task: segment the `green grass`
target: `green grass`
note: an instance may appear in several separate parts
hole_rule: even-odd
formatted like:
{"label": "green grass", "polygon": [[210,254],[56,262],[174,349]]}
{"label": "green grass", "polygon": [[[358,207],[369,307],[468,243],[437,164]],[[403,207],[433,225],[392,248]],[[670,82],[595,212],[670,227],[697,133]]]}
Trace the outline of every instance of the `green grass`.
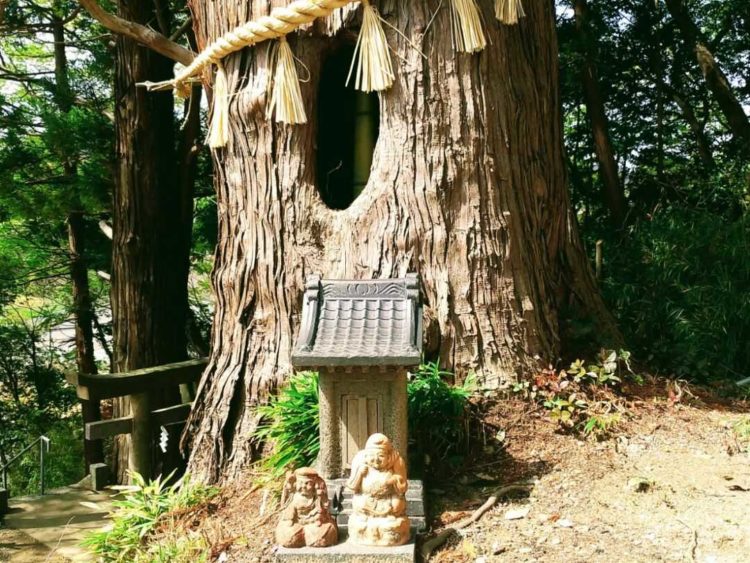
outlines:
{"label": "green grass", "polygon": [[185,537],[179,534],[162,542],[158,541],[149,544],[148,539],[164,516],[170,512],[195,506],[206,501],[218,493],[218,489],[191,481],[187,475],[172,485],[168,485],[169,477],[147,482],[138,474],[131,474],[133,485],[116,487],[124,493],[124,498],[113,503],[114,507],[110,515],[112,522],[110,529],[91,533],[82,544],[104,562],[188,561],[195,562],[205,561],[205,546],[199,538]]}

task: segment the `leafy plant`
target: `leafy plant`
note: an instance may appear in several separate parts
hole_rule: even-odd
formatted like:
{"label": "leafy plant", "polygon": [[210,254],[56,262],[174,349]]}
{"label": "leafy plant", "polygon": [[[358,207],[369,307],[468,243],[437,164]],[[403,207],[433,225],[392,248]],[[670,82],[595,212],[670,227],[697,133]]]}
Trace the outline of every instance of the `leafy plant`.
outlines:
{"label": "leafy plant", "polygon": [[630,353],[623,350],[601,350],[596,363],[587,363],[580,359],[575,361],[566,369],[556,371],[550,366],[540,370],[531,381],[518,382],[511,387],[511,392],[538,403],[548,410],[550,419],[559,424],[562,428],[579,431],[585,436],[605,437],[620,421],[624,408],[613,391],[626,377],[638,383],[643,380],[632,371],[630,364]]}
{"label": "leafy plant", "polygon": [[477,389],[476,376],[471,372],[461,385],[452,385],[446,380],[454,377],[452,372],[441,369],[438,362],[429,362],[421,365],[410,377],[407,386],[409,431],[418,449],[434,458],[456,456],[467,439],[467,409],[470,397]]}
{"label": "leafy plant", "polygon": [[[264,421],[253,434],[255,438],[270,441],[273,445],[273,452],[262,460],[261,467],[272,477],[282,476],[289,469],[313,464],[319,452],[319,375],[314,372],[301,372],[294,375],[284,387],[265,405],[258,407]],[[453,377],[452,372],[442,370],[435,361],[420,365],[407,383],[408,403],[408,416],[410,433],[420,451],[435,458],[456,454],[466,439],[466,411],[469,399],[476,388],[476,377],[471,373],[459,387],[449,384],[446,380]]]}
{"label": "leafy plant", "polygon": [[598,437],[603,437],[609,434],[621,421],[621,413],[612,413],[610,414],[600,414],[602,415],[593,414],[589,415],[588,419],[583,426],[583,433],[586,437],[592,435]]}
{"label": "leafy plant", "polygon": [[568,427],[572,427],[575,423],[577,415],[587,409],[588,405],[586,401],[578,398],[576,393],[571,393],[566,399],[558,396],[543,402],[543,406],[549,410],[550,419],[558,421],[562,425]]}
{"label": "leafy plant", "polygon": [[265,405],[259,407],[259,412],[266,421],[253,433],[256,438],[273,441],[274,452],[263,460],[262,465],[273,476],[282,476],[287,469],[310,465],[315,461],[320,447],[319,440],[319,403],[318,374],[314,372],[300,372],[291,377],[287,385]]}
{"label": "leafy plant", "polygon": [[[92,533],[82,543],[104,562],[143,561],[154,561],[146,541],[164,515],[172,511],[188,508],[202,503],[218,493],[217,488],[191,481],[187,475],[173,484],[168,485],[171,476],[147,482],[138,473],[131,473],[132,485],[115,487],[124,493],[124,499],[113,502],[113,511],[109,514],[113,524],[109,529]],[[164,561],[180,559],[173,550],[178,548],[173,546],[171,550],[172,559],[160,558]],[[186,549],[193,544],[188,543],[182,547]],[[196,557],[181,559],[194,561]]]}

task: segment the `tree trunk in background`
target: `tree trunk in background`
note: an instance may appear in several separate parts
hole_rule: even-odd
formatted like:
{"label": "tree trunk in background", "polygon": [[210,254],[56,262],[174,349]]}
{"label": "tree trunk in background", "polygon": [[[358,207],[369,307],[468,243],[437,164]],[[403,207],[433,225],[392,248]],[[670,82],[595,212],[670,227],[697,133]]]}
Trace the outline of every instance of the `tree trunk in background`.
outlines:
{"label": "tree trunk in background", "polygon": [[[116,173],[113,204],[113,254],[111,295],[113,319],[113,346],[115,370],[119,372],[179,361],[186,358],[185,320],[187,303],[187,279],[189,267],[189,228],[184,224],[193,217],[185,217],[185,205],[179,182],[180,173],[177,163],[173,97],[171,93],[148,94],[143,88],[136,88],[136,82],[164,80],[172,75],[172,62],[126,38],[118,37],[115,76]],[[149,463],[152,455],[150,433],[146,431],[143,436],[122,436],[116,442],[115,474],[122,483],[129,463],[134,467]],[[119,14],[129,20],[147,25],[154,17],[154,3],[150,0],[132,0],[119,2]],[[176,392],[169,397],[132,396],[134,415],[178,399]],[[129,413],[128,399],[116,402],[115,417]],[[132,443],[132,459],[128,460],[128,449]]]}
{"label": "tree trunk in background", "polygon": [[702,34],[685,7],[682,0],[666,0],[667,7],[684,37],[687,44],[694,50],[698,64],[702,72],[708,88],[711,92],[725,117],[733,135],[741,145],[744,152],[750,155],[750,121],[745,113],[741,104],[734,94],[728,80],[703,39]]}
{"label": "tree trunk in background", "polygon": [[[88,274],[84,255],[84,214],[80,212],[71,212],[68,217],[68,229],[69,247],[71,259],[71,275],[73,291],[73,303],[75,314],[75,340],[77,369],[80,373],[97,374],[94,350],[93,325],[93,308],[89,289]],[[102,440],[89,441],[84,438],[84,457],[85,467],[87,471],[91,464],[104,462]],[[81,400],[83,424],[96,421],[101,419],[100,401]]]}
{"label": "tree trunk in background", "polygon": [[709,169],[714,168],[715,164],[710,142],[689,101],[684,97],[674,88],[665,84],[665,89],[681,110],[683,117],[688,125],[695,138],[699,156],[704,165]]}
{"label": "tree trunk in background", "polygon": [[595,40],[588,31],[588,8],[586,0],[575,0],[574,9],[575,13],[576,27],[582,49],[583,65],[581,71],[581,76],[588,115],[591,122],[592,131],[602,184],[604,189],[604,200],[610,212],[612,220],[618,228],[624,224],[627,212],[627,205],[623,188],[619,180],[618,170],[610,139],[608,121],[598,80],[595,59],[593,55]]}
{"label": "tree trunk in background", "polygon": [[[95,362],[93,332],[93,308],[90,296],[87,265],[85,255],[84,213],[80,209],[77,180],[77,168],[74,162],[64,161],[63,170],[73,193],[71,194],[72,206],[67,219],[75,334],[76,365],[79,373],[97,374],[97,367]],[[73,97],[69,82],[65,30],[63,20],[57,15],[52,17],[52,31],[54,42],[55,80],[55,93],[56,103],[60,111],[67,113],[73,108]],[[86,471],[92,463],[101,463],[104,459],[102,441],[89,441],[84,438],[84,462]],[[81,400],[82,418],[84,423],[98,421],[101,417],[99,401]]]}
{"label": "tree trunk in background", "polygon": [[[216,305],[210,362],[200,384],[184,444],[191,447],[189,470],[208,479],[233,476],[254,457],[249,435],[257,425],[254,406],[291,372],[290,355],[299,322],[304,276],[320,272],[324,277],[361,279],[395,277],[414,270],[421,275],[429,332],[439,335],[431,353],[463,375],[473,369],[488,387],[533,374],[540,358],[554,361],[561,348],[560,310],[580,304],[604,334],[618,335],[597,292],[577,231],[566,188],[553,5],[545,0],[525,2],[526,16],[518,26],[501,27],[494,19],[492,2],[480,2],[489,38],[487,50],[477,55],[455,54],[450,41],[450,11],[444,4],[426,33],[436,2],[387,0],[378,3],[379,13],[426,53],[427,60],[401,36],[386,26],[397,76],[393,88],[381,95],[379,133],[369,183],[348,210],[336,211],[326,208],[315,185],[316,139],[316,109],[322,59],[335,42],[332,36],[343,27],[352,28],[359,24],[357,5],[346,7],[302,34],[289,37],[294,53],[310,71],[310,80],[302,85],[309,123],[294,127],[270,123],[264,116],[268,50],[265,44],[225,58],[231,92],[229,146],[214,153],[220,234],[213,277]],[[269,12],[271,1],[191,1],[197,40],[201,47],[233,27]]]}

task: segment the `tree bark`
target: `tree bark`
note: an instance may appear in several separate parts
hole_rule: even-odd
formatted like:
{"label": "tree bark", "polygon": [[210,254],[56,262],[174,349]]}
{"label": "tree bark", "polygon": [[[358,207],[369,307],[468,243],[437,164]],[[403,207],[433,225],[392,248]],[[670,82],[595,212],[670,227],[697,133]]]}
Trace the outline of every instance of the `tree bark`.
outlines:
{"label": "tree bark", "polygon": [[[185,314],[187,303],[187,278],[189,267],[189,226],[185,226],[184,203],[178,180],[173,97],[171,93],[150,94],[136,86],[136,82],[167,80],[172,74],[172,62],[125,37],[118,37],[117,44],[115,87],[116,174],[113,202],[113,252],[111,297],[113,318],[113,347],[115,371],[120,372],[186,359]],[[124,482],[127,467],[150,474],[152,467],[152,430],[141,425],[142,431],[118,440],[114,468],[120,482]],[[119,2],[119,15],[124,19],[145,25],[154,18],[154,3],[150,0]],[[133,415],[148,420],[147,409],[175,402],[180,398],[175,391],[165,397],[134,397]],[[115,404],[115,416],[122,416],[131,410],[126,399]],[[128,461],[128,449],[131,444],[133,453]]]}
{"label": "tree bark", "polygon": [[[363,279],[401,276],[412,270],[421,274],[428,323],[439,336],[436,349],[443,364],[454,366],[462,375],[473,370],[490,388],[534,372],[538,357],[553,361],[561,349],[560,311],[578,303],[598,322],[601,333],[617,334],[602,304],[578,236],[566,188],[559,93],[556,36],[552,3],[540,0],[525,3],[528,16],[517,26],[499,26],[494,20],[491,2],[480,3],[489,40],[487,49],[478,55],[455,54],[450,42],[450,11],[443,5],[430,26],[436,2],[385,0],[377,3],[382,16],[402,32],[407,39],[385,26],[397,75],[392,89],[380,95],[380,131],[367,187],[347,210],[327,209],[315,185],[316,137],[316,108],[322,60],[336,42],[335,33],[359,26],[357,6],[347,7],[289,39],[296,55],[309,71],[310,80],[301,84],[309,123],[293,127],[269,122],[264,115],[268,60],[265,46],[236,53],[222,61],[229,77],[231,119],[228,146],[213,153],[219,217],[219,236],[213,278],[216,305],[210,361],[199,388],[184,444],[191,447],[189,470],[208,479],[231,477],[254,457],[249,436],[256,424],[255,406],[291,371],[290,355],[299,321],[303,283],[307,273],[322,273],[325,277]],[[190,2],[198,44],[202,47],[232,27],[270,12],[268,0]]]}
{"label": "tree bark", "polygon": [[712,93],[726,119],[731,132],[737,141],[741,144],[744,153],[750,154],[750,122],[741,104],[734,94],[726,76],[710,50],[699,29],[690,16],[682,0],[666,0],[667,7],[684,37],[686,42],[694,52],[708,88]]}
{"label": "tree bark", "polygon": [[588,29],[588,6],[586,0],[575,0],[574,8],[577,32],[582,50],[582,59],[581,78],[587,110],[591,124],[595,150],[599,166],[599,170],[604,191],[604,199],[613,221],[618,227],[622,227],[625,221],[627,212],[627,205],[623,188],[619,180],[618,170],[609,134],[609,125],[604,106],[604,102],[598,80],[595,59],[592,52],[595,39],[591,35]]}

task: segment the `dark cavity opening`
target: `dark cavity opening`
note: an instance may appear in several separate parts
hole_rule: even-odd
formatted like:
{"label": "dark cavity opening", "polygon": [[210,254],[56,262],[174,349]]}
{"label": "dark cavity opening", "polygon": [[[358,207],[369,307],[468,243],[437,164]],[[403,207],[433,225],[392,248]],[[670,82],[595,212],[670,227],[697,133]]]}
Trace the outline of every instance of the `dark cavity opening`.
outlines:
{"label": "dark cavity opening", "polygon": [[326,57],[322,67],[317,108],[317,185],[323,201],[332,209],[346,209],[362,191],[368,180],[379,129],[379,101],[376,93],[364,93],[354,89],[353,80],[347,88],[346,81],[355,48],[349,43],[335,47]]}

